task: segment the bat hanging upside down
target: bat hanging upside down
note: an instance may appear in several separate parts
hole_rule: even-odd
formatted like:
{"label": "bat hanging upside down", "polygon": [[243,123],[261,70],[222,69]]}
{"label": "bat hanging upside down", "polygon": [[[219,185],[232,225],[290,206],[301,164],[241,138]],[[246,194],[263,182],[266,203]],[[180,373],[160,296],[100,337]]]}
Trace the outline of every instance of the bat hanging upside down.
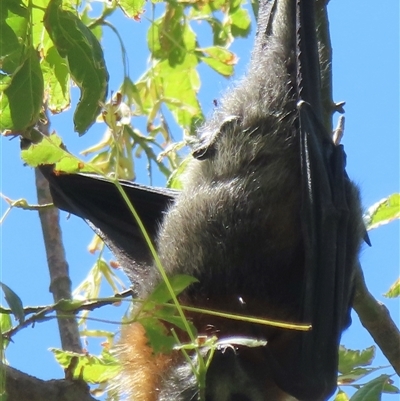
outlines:
{"label": "bat hanging upside down", "polygon": [[[263,0],[260,5],[257,39],[247,75],[226,93],[213,115],[198,133],[198,142],[188,167],[183,192],[146,187],[123,181],[124,189],[156,245],[157,252],[168,275],[189,274],[199,279],[178,297],[183,304],[244,315],[255,316],[289,322],[304,322],[312,325],[312,331],[302,332],[195,314],[191,318],[199,333],[217,335],[219,339],[241,336],[267,340],[266,346],[254,347],[236,346],[216,351],[206,375],[205,401],[326,400],[336,388],[339,340],[342,332],[350,323],[354,269],[364,231],[358,190],[350,181],[345,171],[345,155],[343,149],[323,127],[320,66],[316,36],[314,0]],[[130,278],[137,296],[144,298],[160,283],[161,279],[135,221],[115,187],[104,179],[88,175],[55,174],[48,165],[41,168],[50,182],[55,205],[87,220],[115,253]],[[145,333],[136,323],[122,333],[120,357],[124,365],[123,387],[133,401],[196,401],[198,387],[189,363],[183,358],[157,357],[150,351]]]}

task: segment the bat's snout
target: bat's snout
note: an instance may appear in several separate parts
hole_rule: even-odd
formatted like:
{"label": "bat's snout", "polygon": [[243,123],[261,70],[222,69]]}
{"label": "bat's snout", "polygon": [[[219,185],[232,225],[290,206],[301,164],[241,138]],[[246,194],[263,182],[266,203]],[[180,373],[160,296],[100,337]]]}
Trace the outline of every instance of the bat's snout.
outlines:
{"label": "bat's snout", "polygon": [[236,348],[230,347],[216,352],[207,373],[206,380],[206,401],[263,401],[267,400],[282,401],[295,400],[276,386],[276,385],[271,379],[268,370],[263,347],[247,348],[249,347],[242,347]]}

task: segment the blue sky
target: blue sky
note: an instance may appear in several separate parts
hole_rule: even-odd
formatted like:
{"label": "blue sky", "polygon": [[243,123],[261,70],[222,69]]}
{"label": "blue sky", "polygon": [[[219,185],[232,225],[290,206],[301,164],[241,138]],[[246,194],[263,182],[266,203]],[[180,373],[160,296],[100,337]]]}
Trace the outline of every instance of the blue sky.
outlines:
{"label": "blue sky", "polygon": [[[380,3],[370,0],[362,1],[331,0],[329,8],[333,49],[334,101],[346,101],[346,127],[343,141],[348,158],[348,174],[360,187],[365,208],[399,190],[399,0],[390,0]],[[0,228],[1,253],[0,258],[1,280],[19,294],[25,305],[43,305],[52,303],[41,231],[36,213],[14,209]],[[361,261],[369,288],[375,297],[387,305],[394,319],[399,323],[399,302],[381,296],[399,276],[399,221],[370,232],[372,248],[363,247]],[[7,357],[12,366],[43,379],[61,378],[63,373],[48,350],[49,347],[59,347],[56,322],[52,321],[28,328],[16,335],[7,352]],[[31,203],[36,203],[33,170],[23,166],[19,156],[19,141],[1,138],[0,143],[1,169],[0,182],[1,192],[12,199],[25,198]],[[74,288],[81,282],[97,258],[85,250],[92,237],[90,229],[76,217],[67,218],[63,212],[61,218],[67,256]],[[149,24],[144,20],[139,23],[120,18],[118,28],[124,31],[122,35],[133,39],[127,44],[131,78],[137,79],[145,69],[148,55],[143,38]],[[80,140],[73,130],[70,114],[54,118],[52,127],[63,137],[69,149],[76,153],[97,142],[105,129],[98,124]],[[215,74],[203,65],[200,70],[202,82],[200,98],[206,114],[211,112],[214,102],[231,82]],[[110,89],[117,90],[122,75],[122,67],[115,64],[115,53],[119,48],[114,36],[106,30],[104,46],[111,75]],[[373,344],[371,337],[361,326],[357,317],[353,315],[353,325],[343,336],[342,342],[348,347],[355,349],[365,348]],[[237,78],[244,74],[253,40],[238,39],[231,48],[240,58],[236,74]],[[123,308],[110,308],[104,314],[116,321],[123,312]],[[143,162],[138,162],[138,182],[148,183]],[[375,365],[387,365],[385,358],[378,353]],[[8,206],[0,200],[0,216]],[[111,290],[106,287],[102,294],[111,294]],[[385,396],[384,400],[394,400],[394,396]],[[91,342],[93,352],[99,349]],[[165,185],[159,178],[155,184]]]}

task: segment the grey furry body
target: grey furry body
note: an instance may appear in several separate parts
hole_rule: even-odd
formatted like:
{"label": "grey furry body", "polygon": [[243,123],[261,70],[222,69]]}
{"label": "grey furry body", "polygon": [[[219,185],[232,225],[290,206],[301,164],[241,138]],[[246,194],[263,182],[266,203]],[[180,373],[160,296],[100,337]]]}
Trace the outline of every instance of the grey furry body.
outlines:
{"label": "grey furry body", "polygon": [[[241,313],[288,321],[296,321],[302,316],[298,301],[302,298],[305,262],[301,213],[302,197],[298,117],[296,99],[295,36],[289,27],[294,27],[294,1],[278,1],[274,17],[270,20],[270,10],[259,17],[259,33],[247,75],[226,93],[210,120],[200,129],[198,159],[191,160],[184,181],[184,190],[167,214],[158,237],[158,250],[162,263],[168,274],[186,273],[197,277],[200,281],[184,296],[185,302],[212,308],[217,305],[233,313]],[[208,374],[207,399],[214,401],[229,401],[232,394],[246,394],[251,401],[292,399],[273,385],[267,392],[262,383],[270,376],[269,367],[258,367],[263,379],[257,380],[258,372],[242,367],[243,361],[237,358],[227,363],[214,362],[220,367],[216,382],[212,373]],[[161,392],[160,400],[193,400],[197,391],[189,366],[183,365],[168,373],[166,389]],[[356,261],[362,229],[358,189],[348,182],[346,190],[350,207],[350,225],[351,239],[348,245],[351,265]],[[271,339],[290,337],[291,334],[278,334],[273,330],[254,326],[244,332],[257,337]],[[233,375],[223,375],[222,370],[235,371]],[[242,335],[240,327],[234,334]],[[260,9],[265,12],[267,2]]]}
{"label": "grey furry body", "polygon": [[[299,213],[300,195],[300,177],[299,148],[294,123],[296,106],[293,97],[293,77],[288,72],[288,64],[293,63],[291,50],[273,35],[266,39],[266,46],[257,46],[247,75],[225,94],[213,116],[199,132],[200,144],[211,142],[215,149],[212,156],[204,160],[191,159],[184,181],[184,190],[166,215],[158,240],[158,250],[165,269],[171,275],[184,272],[200,278],[205,275],[207,284],[213,278],[221,283],[217,294],[231,296],[233,301],[239,305],[237,300],[240,295],[246,300],[246,295],[266,297],[264,280],[274,280],[274,269],[284,274],[280,269],[292,263],[292,255],[301,242]],[[201,289],[202,296],[213,296],[206,287]],[[283,24],[287,16],[276,20],[276,24]],[[267,278],[264,273],[266,269],[271,271]],[[247,287],[252,294],[246,294]]]}
{"label": "grey furry body", "polygon": [[[261,305],[268,307],[262,316],[282,320],[293,318],[289,304],[295,304],[301,290],[298,284],[303,272],[298,259],[301,253],[300,194],[300,175],[299,148],[294,123],[296,106],[293,97],[292,77],[288,72],[288,63],[293,63],[293,54],[275,36],[271,36],[265,46],[259,45],[252,57],[252,62],[246,76],[228,90],[211,118],[199,131],[199,144],[212,142],[214,149],[213,156],[204,160],[191,159],[184,181],[184,189],[165,217],[158,239],[158,251],[163,266],[169,275],[184,273],[197,277],[199,282],[187,295],[188,302],[211,308],[224,308],[230,312],[253,315],[258,314]],[[220,371],[217,382],[212,384],[208,379],[207,390],[211,400],[229,401],[231,392],[251,392],[251,401],[263,401],[266,395],[259,382],[244,372],[239,362],[230,365],[238,377],[232,378],[225,364]],[[160,394],[160,401],[195,401],[198,388],[189,364],[185,363],[166,374],[165,387]],[[258,333],[259,327],[252,327],[251,334],[265,338],[265,333]],[[294,263],[299,263],[298,275],[291,272]],[[293,289],[283,295],[281,288],[285,285]]]}

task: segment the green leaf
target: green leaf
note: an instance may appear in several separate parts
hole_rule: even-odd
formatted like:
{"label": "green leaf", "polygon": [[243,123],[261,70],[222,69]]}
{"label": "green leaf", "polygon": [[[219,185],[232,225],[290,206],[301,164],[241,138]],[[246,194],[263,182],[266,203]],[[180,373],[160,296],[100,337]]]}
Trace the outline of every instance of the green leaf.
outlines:
{"label": "green leaf", "polygon": [[[108,2],[106,7],[103,8],[101,16],[97,16],[91,19],[92,12],[93,14],[93,9],[90,3],[86,1],[86,5],[84,9],[80,14],[80,18],[83,23],[90,28],[91,31],[100,43],[103,36],[103,25],[98,23],[97,24],[99,18],[106,18],[111,12],[113,6]],[[107,5],[111,5],[111,8]]]}
{"label": "green leaf", "polygon": [[60,56],[56,48],[53,46],[48,49],[45,57],[42,61],[42,68],[47,96],[48,94],[47,104],[50,111],[55,114],[59,113],[67,109],[70,105],[70,89],[69,87],[70,77],[68,65],[66,59]]}
{"label": "green leaf", "polygon": [[115,377],[120,372],[120,364],[108,351],[104,350],[100,356],[96,356],[85,354],[81,354],[68,351],[64,351],[59,349],[51,348],[50,350],[54,355],[58,363],[65,369],[67,369],[73,366],[73,377],[77,379],[81,378],[85,381],[92,384],[103,383]]}
{"label": "green leaf", "polygon": [[61,8],[62,4],[62,0],[51,0],[46,10],[44,21],[45,26],[60,55],[68,60],[68,64],[71,76],[81,91],[81,96],[74,115],[75,130],[80,134],[84,134],[95,121],[101,109],[101,103],[104,103],[107,93],[109,76],[105,64],[103,52],[99,42],[90,30],[82,22],[76,15]]}
{"label": "green leaf", "polygon": [[140,134],[137,130],[133,130],[130,126],[126,125],[124,127],[124,133],[127,133],[134,141],[138,146],[136,153],[136,157],[140,157],[141,150],[144,151],[149,161],[153,161],[157,166],[160,172],[167,177],[169,177],[171,173],[169,169],[161,162],[158,159],[151,146],[155,142],[152,138],[148,136],[147,137]]}
{"label": "green leaf", "polygon": [[55,308],[57,311],[66,312],[71,312],[75,311],[86,302],[84,301],[72,299],[61,299],[55,304]]}
{"label": "green leaf", "polygon": [[167,60],[157,63],[136,86],[140,92],[144,109],[148,116],[149,123],[152,122],[162,104],[162,101],[166,103],[179,125],[184,128],[188,128],[192,126],[194,120],[201,118],[201,110],[197,98],[200,82],[196,68],[198,64],[198,58],[194,55],[187,55],[183,63],[172,68]]}
{"label": "green leaf", "polygon": [[388,375],[382,375],[377,378],[371,381],[363,386],[351,397],[350,401],[380,401],[382,393],[385,392],[385,388],[390,384],[389,380],[390,380]]}
{"label": "green leaf", "polygon": [[176,6],[167,8],[165,15],[153,23],[149,30],[147,39],[149,49],[155,58],[162,59],[168,59],[170,66],[173,67],[184,62],[186,56],[194,50],[196,45],[196,36],[183,16],[183,8]]}
{"label": "green leaf", "polygon": [[210,25],[213,35],[213,44],[216,46],[228,47],[232,40],[232,36],[230,32],[231,25],[230,24],[229,18],[225,18],[223,23],[217,18],[212,15],[211,2],[209,3],[202,3],[200,7],[196,8],[196,2],[190,10],[188,15],[189,19],[197,22],[203,20]]}
{"label": "green leaf", "polygon": [[30,33],[33,45],[34,48],[46,52],[48,47],[52,46],[52,41],[47,33],[43,23],[44,15],[46,7],[48,6],[49,0],[34,0],[34,4],[26,2],[33,5],[29,9],[31,18],[30,23],[31,31]]}
{"label": "green leaf", "polygon": [[[228,2],[225,0],[215,0],[208,3],[212,10],[217,11],[223,10],[222,11],[226,8]],[[242,0],[238,0],[240,1]]]}
{"label": "green leaf", "polygon": [[371,368],[355,367],[349,372],[345,374],[341,375],[339,375],[337,380],[339,385],[346,384],[350,384],[355,382],[376,371],[382,369],[379,367],[375,368]]}
{"label": "green leaf", "polygon": [[0,27],[0,50],[1,70],[7,74],[13,74],[21,65],[21,60],[23,60],[26,36],[29,19],[29,12],[21,1],[13,0],[1,0]]}
{"label": "green leaf", "polygon": [[112,340],[116,335],[116,333],[110,331],[102,330],[98,329],[100,330],[80,330],[80,335],[83,337],[89,337],[106,338],[110,343]]}
{"label": "green leaf", "polygon": [[5,299],[12,312],[17,320],[22,324],[25,320],[25,315],[22,302],[18,295],[6,285],[5,284],[0,282],[0,286],[1,286],[4,293]]}
{"label": "green leaf", "polygon": [[212,58],[206,57],[201,57],[201,60],[208,65],[217,72],[223,76],[228,77],[232,75],[234,71],[234,70],[233,66],[227,65],[218,60]]}
{"label": "green leaf", "polygon": [[372,362],[375,356],[375,346],[372,346],[364,350],[356,350],[346,349],[342,344],[339,348],[339,365],[338,369],[340,373],[345,374],[350,373],[355,367],[362,366],[369,366]]}
{"label": "green leaf", "polygon": [[183,189],[183,184],[181,179],[186,170],[189,163],[192,158],[191,156],[188,156],[181,162],[177,169],[175,169],[169,178],[166,185],[168,188],[180,190]]}
{"label": "green leaf", "polygon": [[[9,75],[3,74],[0,72],[0,103],[3,96],[2,92],[4,92],[10,84],[12,80],[12,77]],[[0,108],[0,112],[4,109]],[[2,107],[1,104],[1,102],[0,105],[0,107]]]}
{"label": "green leaf", "polygon": [[228,2],[230,6],[230,9],[233,10],[238,9],[241,5],[243,2],[243,0],[229,0]]}
{"label": "green leaf", "polygon": [[226,22],[222,23],[218,20],[214,18],[213,19],[209,19],[207,20],[211,26],[213,34],[213,44],[216,46],[227,47],[232,41],[232,36],[230,30],[230,25]]}
{"label": "green leaf", "polygon": [[139,114],[143,114],[143,107],[141,98],[139,90],[135,84],[129,77],[125,77],[124,80],[122,87],[123,88],[122,92],[128,97],[128,103],[134,103],[137,108],[139,108]]}
{"label": "green leaf", "polygon": [[[12,323],[10,315],[5,313],[1,313],[0,316],[0,349],[4,351],[8,345],[10,341],[5,338],[4,339],[2,334],[8,331],[12,327]],[[5,362],[3,361],[0,360],[0,362]],[[0,354],[2,354],[1,350]]]}
{"label": "green leaf", "polygon": [[28,149],[21,151],[21,157],[26,163],[32,167],[36,167],[43,164],[53,164],[59,161],[63,157],[69,155],[65,150],[61,148],[62,142],[61,138],[55,134],[52,134],[48,137],[44,137],[39,143],[31,144]]}
{"label": "green leaf", "polygon": [[225,64],[230,65],[234,65],[237,63],[237,59],[234,53],[230,51],[229,50],[219,46],[211,46],[213,47],[202,48],[198,50],[200,50],[207,55],[212,58],[220,61]]}
{"label": "green leaf", "polygon": [[384,391],[382,392],[389,394],[398,394],[400,393],[400,389],[396,386],[393,385],[391,380],[387,382],[389,383],[385,383],[384,387]]}
{"label": "green leaf", "polygon": [[106,262],[105,260],[101,258],[97,262],[98,267],[101,273],[108,283],[114,292],[114,293],[118,293],[120,291],[119,290],[115,282],[117,280],[118,280],[116,275],[114,272]]}
{"label": "green leaf", "polygon": [[[176,275],[169,278],[169,281],[175,295],[178,295],[190,285],[198,281],[197,279],[191,276],[185,275]],[[164,281],[158,285],[152,293],[147,299],[147,301],[152,302],[158,304],[162,304],[167,302],[171,300],[171,295]]]}
{"label": "green leaf", "polygon": [[399,297],[400,295],[400,278],[398,278],[395,283],[391,286],[387,293],[384,294],[385,297],[392,298]]}
{"label": "green leaf", "polygon": [[367,211],[364,216],[364,221],[368,231],[376,228],[382,225],[387,224],[396,219],[400,218],[400,193],[395,193],[371,206]]}
{"label": "green leaf", "polygon": [[[156,318],[167,322],[170,323],[185,332],[187,331],[187,327],[186,325],[180,316],[176,315],[171,315],[171,313],[176,313],[176,309],[164,307],[154,313]],[[187,321],[188,326],[189,325],[190,331],[195,337],[197,334],[197,330],[193,323],[189,321]]]}
{"label": "green leaf", "polygon": [[34,124],[38,119],[42,104],[44,89],[44,84],[38,56],[34,49],[29,49],[26,58],[23,63],[11,78],[6,89],[0,95],[0,131],[9,130],[12,132],[20,132],[25,130]]}
{"label": "green leaf", "polygon": [[210,57],[200,57],[202,61],[209,65],[209,66],[222,75],[227,77],[232,75],[234,71],[234,66],[237,62],[236,56],[230,51],[224,48],[216,46],[206,48],[198,49]]}
{"label": "green leaf", "polygon": [[147,338],[148,338],[151,347],[155,353],[166,353],[171,352],[175,345],[175,339],[170,335],[168,333],[165,327],[157,318],[151,317],[140,318],[139,321],[145,329]]}
{"label": "green leaf", "polygon": [[26,163],[32,167],[36,167],[40,165],[50,165],[56,163],[55,170],[59,173],[93,172],[93,169],[88,164],[84,163],[80,160],[65,150],[63,147],[61,138],[55,134],[51,134],[50,136],[42,136],[42,140],[40,142],[31,144],[28,148],[21,151],[21,157]]}
{"label": "green leaf", "polygon": [[144,12],[145,2],[146,4],[145,0],[119,0],[117,4],[121,9],[124,13],[126,15],[130,18],[132,18],[136,20],[140,20],[140,15]]}
{"label": "green leaf", "polygon": [[247,37],[251,30],[251,20],[247,10],[242,8],[237,8],[230,16],[232,24],[231,28],[231,32],[234,37]]}

